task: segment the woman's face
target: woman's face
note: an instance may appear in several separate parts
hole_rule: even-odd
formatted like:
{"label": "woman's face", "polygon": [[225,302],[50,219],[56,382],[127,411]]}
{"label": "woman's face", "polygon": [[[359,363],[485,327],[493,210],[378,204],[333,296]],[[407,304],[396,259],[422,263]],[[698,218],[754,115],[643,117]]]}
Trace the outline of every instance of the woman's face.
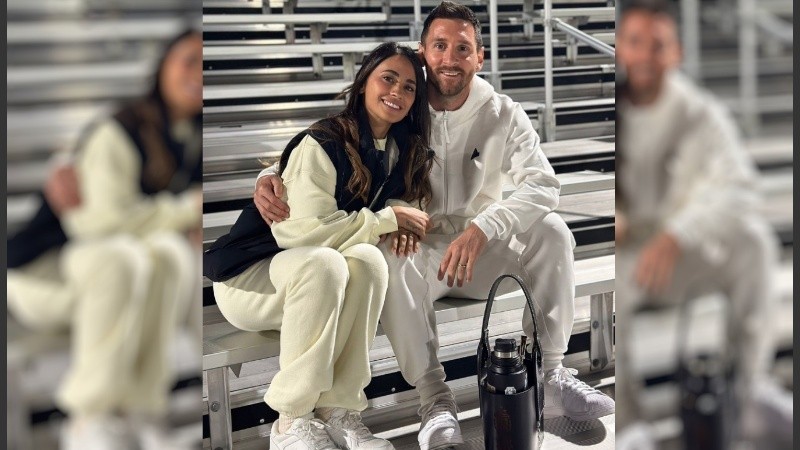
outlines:
{"label": "woman's face", "polygon": [[373,134],[379,138],[383,138],[392,124],[399,122],[407,115],[414,103],[417,86],[417,82],[414,69],[410,61],[402,55],[394,55],[377,66],[368,77],[364,90],[364,100]]}
{"label": "woman's face", "polygon": [[173,46],[165,58],[160,75],[161,94],[168,108],[173,116],[188,118],[200,113],[202,109],[202,38],[197,34],[191,34]]}

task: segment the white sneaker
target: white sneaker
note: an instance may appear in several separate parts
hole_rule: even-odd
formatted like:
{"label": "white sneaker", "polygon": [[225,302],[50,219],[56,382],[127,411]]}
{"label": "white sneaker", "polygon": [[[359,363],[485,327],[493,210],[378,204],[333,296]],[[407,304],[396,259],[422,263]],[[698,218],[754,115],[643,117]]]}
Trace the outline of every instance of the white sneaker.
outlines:
{"label": "white sneaker", "polygon": [[367,450],[388,450],[395,448],[389,441],[374,436],[370,431],[363,423],[359,412],[340,408],[335,408],[326,422],[329,427],[328,432],[332,439],[340,448],[352,450],[362,449]]}
{"label": "white sneaker", "polygon": [[295,419],[292,423],[291,427],[284,433],[278,433],[278,420],[273,423],[270,435],[270,449],[275,450],[328,450],[339,449],[332,440],[327,430],[328,428],[327,424],[313,417],[313,412],[304,416]]}
{"label": "white sneaker", "polygon": [[71,419],[64,424],[60,434],[60,450],[127,450],[135,448],[134,436],[127,422],[121,418],[106,416],[90,416]]}
{"label": "white sneaker", "polygon": [[437,398],[432,402],[422,406],[419,410],[419,414],[422,418],[422,423],[418,436],[418,440],[421,450],[434,450],[449,447],[463,443],[460,427],[457,418],[457,410],[455,402],[450,395],[444,395]]}
{"label": "white sneaker", "polygon": [[599,418],[614,413],[615,409],[615,403],[613,399],[577,379],[574,375],[578,373],[577,369],[561,368],[550,370],[546,375],[545,387],[544,412],[545,418],[564,416],[577,421],[585,421]]}

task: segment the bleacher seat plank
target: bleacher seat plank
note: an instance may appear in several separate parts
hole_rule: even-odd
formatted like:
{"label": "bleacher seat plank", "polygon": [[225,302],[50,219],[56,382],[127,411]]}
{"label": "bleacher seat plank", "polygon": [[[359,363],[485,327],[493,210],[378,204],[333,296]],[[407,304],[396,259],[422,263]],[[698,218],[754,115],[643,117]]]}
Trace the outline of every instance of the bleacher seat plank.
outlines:
{"label": "bleacher seat plank", "polygon": [[[278,332],[250,332],[240,330],[225,322],[204,325],[203,346],[203,371],[276,356],[280,349]],[[614,283],[614,255],[605,256],[576,262],[576,296],[581,296],[613,291]],[[485,302],[454,299],[443,299],[435,303],[437,323],[442,323],[483,316]],[[524,304],[524,298],[520,291],[496,298],[495,311],[504,311],[521,308]]]}
{"label": "bleacher seat plank", "polygon": [[228,14],[209,14],[203,15],[203,25],[251,24],[344,24],[367,23],[384,23],[388,20],[386,14],[382,13],[338,13],[325,15],[317,14]]}
{"label": "bleacher seat plank", "polygon": [[[614,7],[583,7],[573,8],[551,8],[551,17],[566,19],[580,17],[587,17],[599,21],[614,21],[616,16],[616,12]],[[544,12],[542,8],[534,12],[539,16],[543,17]]]}
{"label": "bleacher seat plank", "polygon": [[[261,59],[272,58],[276,55],[287,55],[300,54],[304,55],[317,54],[367,53],[375,49],[382,42],[350,42],[348,43],[295,44],[267,45],[244,45],[240,43],[238,45],[214,46],[204,47],[203,52],[204,59],[209,61],[218,60],[254,59]],[[399,42],[398,44],[410,47],[416,51],[417,42]]]}
{"label": "bleacher seat plank", "polygon": [[16,22],[7,23],[7,45],[36,44],[57,44],[119,41],[126,40],[150,40],[169,39],[179,32],[185,25],[184,20],[177,18],[127,18],[123,19],[99,19],[82,21],[66,20],[54,20],[28,23]]}
{"label": "bleacher seat plank", "polygon": [[204,100],[246,99],[262,97],[285,96],[317,95],[324,94],[336,94],[340,92],[351,83],[343,80],[322,80],[310,82],[297,82],[249,84],[235,85],[220,85],[204,86],[204,94]]}

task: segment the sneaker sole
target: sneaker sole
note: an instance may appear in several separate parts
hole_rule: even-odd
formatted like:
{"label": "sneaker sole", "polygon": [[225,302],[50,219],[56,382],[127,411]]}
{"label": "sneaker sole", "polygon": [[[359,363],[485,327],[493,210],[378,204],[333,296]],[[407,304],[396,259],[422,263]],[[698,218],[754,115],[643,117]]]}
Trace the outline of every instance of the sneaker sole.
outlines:
{"label": "sneaker sole", "polygon": [[[360,447],[350,447],[347,443],[346,439],[335,433],[328,433],[332,441],[336,444],[338,448],[343,449],[348,449],[350,450],[357,449]],[[390,442],[388,447],[383,447],[384,450],[388,450],[390,449],[394,450],[395,448]]]}
{"label": "sneaker sole", "polygon": [[566,417],[575,421],[587,421],[601,418],[609,415],[615,413],[615,408],[613,408],[603,411],[592,413],[587,413],[579,415],[569,415],[563,408],[555,407],[545,407],[543,410],[544,419],[550,419],[558,417]]}
{"label": "sneaker sole", "polygon": [[438,450],[445,449],[457,445],[464,444],[463,437],[459,434],[447,439],[428,443],[428,445],[420,444],[420,450]]}

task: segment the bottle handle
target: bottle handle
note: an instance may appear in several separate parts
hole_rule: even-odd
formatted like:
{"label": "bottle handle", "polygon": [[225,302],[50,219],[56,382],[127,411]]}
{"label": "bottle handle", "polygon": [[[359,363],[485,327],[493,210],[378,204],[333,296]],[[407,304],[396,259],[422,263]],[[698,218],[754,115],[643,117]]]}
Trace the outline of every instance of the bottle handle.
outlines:
{"label": "bottle handle", "polygon": [[490,346],[488,336],[488,332],[489,320],[496,292],[501,282],[506,278],[512,278],[518,283],[522,290],[525,297],[527,306],[530,312],[533,326],[533,343],[534,353],[541,355],[541,351],[535,314],[532,298],[528,288],[519,276],[514,274],[504,274],[497,278],[493,284],[490,290],[484,314],[480,341],[478,351],[478,373],[480,374],[488,359]]}

